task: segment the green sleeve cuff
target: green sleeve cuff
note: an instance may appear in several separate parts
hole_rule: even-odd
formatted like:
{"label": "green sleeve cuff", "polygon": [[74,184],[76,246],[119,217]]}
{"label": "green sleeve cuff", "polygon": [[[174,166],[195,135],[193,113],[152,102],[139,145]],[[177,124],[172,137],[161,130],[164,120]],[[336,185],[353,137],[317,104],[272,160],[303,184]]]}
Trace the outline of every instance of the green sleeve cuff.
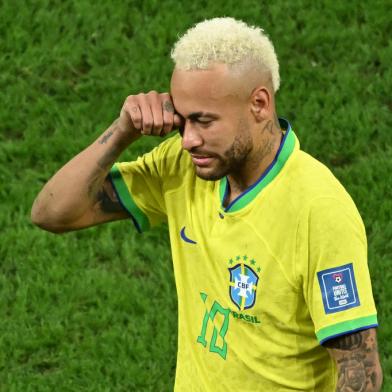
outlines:
{"label": "green sleeve cuff", "polygon": [[370,315],[372,316],[363,317],[347,321],[342,322],[323,328],[316,332],[317,339],[321,344],[328,340],[350,333],[371,328],[378,326],[377,315]]}
{"label": "green sleeve cuff", "polygon": [[130,215],[137,230],[140,232],[146,231],[150,228],[150,224],[148,218],[144,212],[139,208],[133,199],[131,195],[120,171],[115,164],[110,170],[109,177],[112,183],[114,189],[120,202],[124,208]]}

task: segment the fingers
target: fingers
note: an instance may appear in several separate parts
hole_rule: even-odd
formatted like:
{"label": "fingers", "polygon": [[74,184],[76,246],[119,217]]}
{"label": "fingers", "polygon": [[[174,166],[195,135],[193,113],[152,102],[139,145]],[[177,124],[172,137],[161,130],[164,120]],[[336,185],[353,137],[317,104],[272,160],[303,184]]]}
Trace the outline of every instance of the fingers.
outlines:
{"label": "fingers", "polygon": [[141,114],[142,119],[141,120],[141,126],[140,130],[142,134],[147,135],[151,135],[154,124],[153,109],[156,113],[156,108],[151,108],[151,105],[155,105],[157,104],[154,99],[148,99],[147,95],[143,93],[137,96],[137,98]]}
{"label": "fingers", "polygon": [[122,112],[125,112],[128,116],[131,122],[131,126],[145,135],[164,136],[173,130],[173,126],[179,122],[179,116],[175,113],[173,104],[170,95],[167,93],[162,93],[160,94],[155,91],[151,91],[146,94],[142,93],[137,95],[132,95],[127,98],[123,106]]}
{"label": "fingers", "polygon": [[161,95],[163,114],[163,124],[162,135],[165,135],[172,131],[174,122],[174,112],[175,112],[173,104],[170,95],[166,93],[162,94]]}
{"label": "fingers", "polygon": [[136,129],[141,129],[143,123],[142,120],[142,114],[138,103],[136,102],[129,104],[130,107],[128,111],[130,117],[133,124]]}

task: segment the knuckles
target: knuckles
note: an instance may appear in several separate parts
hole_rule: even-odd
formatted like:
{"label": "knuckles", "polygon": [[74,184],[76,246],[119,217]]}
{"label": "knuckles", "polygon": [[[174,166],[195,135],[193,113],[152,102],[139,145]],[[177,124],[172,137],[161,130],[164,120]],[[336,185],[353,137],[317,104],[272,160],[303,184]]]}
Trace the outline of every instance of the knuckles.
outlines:
{"label": "knuckles", "polygon": [[143,128],[147,128],[148,129],[152,128],[153,124],[152,122],[148,121],[144,121],[143,124]]}
{"label": "knuckles", "polygon": [[149,102],[149,98],[153,98],[155,101],[158,97],[162,101],[166,101],[167,99],[171,100],[170,94],[166,92],[164,93],[159,93],[154,90],[152,90],[147,93],[141,92],[137,94],[133,95],[130,95],[126,97],[125,102],[128,103],[126,102],[134,103],[138,101],[144,101],[147,99]]}
{"label": "knuckles", "polygon": [[[140,130],[145,135],[153,134],[158,135],[164,135],[170,132],[173,127],[173,113],[169,113],[167,110],[163,110],[163,106],[168,101],[172,101],[169,92],[160,93],[154,90],[152,90],[146,93],[142,92],[127,96],[123,105],[123,111],[127,112],[135,128]],[[151,114],[153,115],[151,119]]]}

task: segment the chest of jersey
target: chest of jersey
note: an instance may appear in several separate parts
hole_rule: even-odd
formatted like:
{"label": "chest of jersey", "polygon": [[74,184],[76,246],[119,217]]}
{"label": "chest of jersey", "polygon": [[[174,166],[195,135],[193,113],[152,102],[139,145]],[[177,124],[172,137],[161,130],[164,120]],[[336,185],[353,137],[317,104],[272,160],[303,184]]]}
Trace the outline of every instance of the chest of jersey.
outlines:
{"label": "chest of jersey", "polygon": [[[279,214],[268,213],[268,196],[259,198],[251,208],[234,214],[224,213],[216,196],[216,192],[212,187],[195,200],[191,195],[184,195],[181,210],[174,203],[169,224],[179,307],[179,363],[184,374],[202,371],[204,361],[220,370],[227,363],[243,364],[239,369],[249,369],[253,373],[274,374],[276,368],[282,369],[281,356],[282,350],[286,357],[300,357],[298,345],[312,350],[317,345],[312,324],[299,287],[294,278],[294,266],[295,226],[285,212],[285,224]],[[184,366],[192,366],[198,364],[197,369],[183,369]],[[287,366],[296,366],[296,362],[288,361]],[[178,194],[173,196],[177,203],[180,198]],[[227,380],[236,375],[228,373]],[[302,337],[298,343],[298,331]]]}
{"label": "chest of jersey", "polygon": [[[184,194],[183,209],[173,208],[172,218],[169,222],[173,257],[178,289],[183,291],[179,297],[189,299],[193,306],[202,305],[201,295],[205,294],[212,302],[216,301],[224,308],[230,310],[233,322],[258,326],[270,322],[280,323],[283,327],[293,322],[298,315],[295,310],[298,306],[297,288],[293,276],[294,248],[295,225],[291,228],[286,215],[286,224],[282,223],[282,218],[277,214],[268,213],[268,198],[261,198],[247,211],[232,214],[223,212],[214,189],[202,192],[203,197],[196,199]],[[176,194],[175,199],[177,203],[179,198]]]}

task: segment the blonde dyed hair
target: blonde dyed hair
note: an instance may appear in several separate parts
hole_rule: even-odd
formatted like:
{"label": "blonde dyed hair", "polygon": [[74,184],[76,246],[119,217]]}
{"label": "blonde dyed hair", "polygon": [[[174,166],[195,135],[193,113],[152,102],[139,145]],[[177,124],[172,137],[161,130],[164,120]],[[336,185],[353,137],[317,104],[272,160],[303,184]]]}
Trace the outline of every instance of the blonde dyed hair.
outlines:
{"label": "blonde dyed hair", "polygon": [[185,70],[200,69],[206,69],[212,64],[217,63],[221,63],[233,66],[252,63],[252,66],[259,67],[261,71],[267,70],[270,74],[272,81],[272,85],[275,93],[279,88],[280,82],[279,69],[279,65],[273,44],[261,28],[248,25],[241,21],[228,17],[206,20],[197,24],[186,32],[175,44],[171,53],[171,57],[175,64],[176,68]]}

